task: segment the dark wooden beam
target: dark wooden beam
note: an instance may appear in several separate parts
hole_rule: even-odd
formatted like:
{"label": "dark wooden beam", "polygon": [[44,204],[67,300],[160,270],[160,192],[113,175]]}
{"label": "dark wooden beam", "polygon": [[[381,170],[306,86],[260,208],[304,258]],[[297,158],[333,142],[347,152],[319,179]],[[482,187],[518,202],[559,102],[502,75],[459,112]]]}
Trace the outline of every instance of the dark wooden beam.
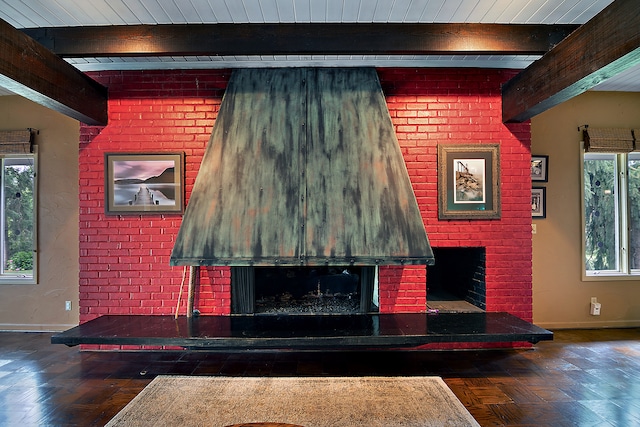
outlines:
{"label": "dark wooden beam", "polygon": [[107,125],[107,89],[76,69],[34,40],[4,21],[0,19],[0,86],[37,103],[88,124],[97,125]]}
{"label": "dark wooden beam", "polygon": [[59,55],[65,57],[154,56],[264,55],[309,54],[362,54],[385,55],[418,54],[544,54],[578,27],[574,25],[437,24],[377,24],[308,23],[304,24],[196,24],[66,27],[27,29],[23,31]]}
{"label": "dark wooden beam", "polygon": [[640,64],[640,10],[637,0],[616,0],[601,12],[570,35],[555,47],[551,51],[504,85],[502,90],[504,122],[522,122],[588,90],[607,79],[635,65]]}

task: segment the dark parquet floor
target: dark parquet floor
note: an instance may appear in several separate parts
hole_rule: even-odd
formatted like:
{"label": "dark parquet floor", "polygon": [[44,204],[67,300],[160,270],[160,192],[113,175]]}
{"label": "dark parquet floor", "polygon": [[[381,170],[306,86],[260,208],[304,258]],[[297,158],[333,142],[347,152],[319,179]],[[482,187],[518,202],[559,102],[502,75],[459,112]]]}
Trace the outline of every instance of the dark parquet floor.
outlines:
{"label": "dark parquet floor", "polygon": [[640,426],[640,327],[631,329],[575,330],[555,331],[554,341],[542,341],[531,349],[519,350],[454,351],[249,352],[230,353],[177,351],[149,352],[94,352],[50,344],[51,334],[0,332],[0,426],[102,426],[159,374],[248,376],[291,376],[440,375],[482,426]]}

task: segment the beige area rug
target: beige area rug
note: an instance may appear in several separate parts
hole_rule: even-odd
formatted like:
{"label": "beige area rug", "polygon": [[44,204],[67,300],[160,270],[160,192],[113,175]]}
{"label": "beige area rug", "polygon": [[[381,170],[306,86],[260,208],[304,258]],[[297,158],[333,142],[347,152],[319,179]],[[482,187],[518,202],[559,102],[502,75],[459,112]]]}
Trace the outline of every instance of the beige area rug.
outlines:
{"label": "beige area rug", "polygon": [[106,425],[108,426],[222,426],[245,423],[284,423],[310,427],[347,426],[480,426],[440,377],[272,377],[260,378],[248,377],[158,376],[137,396]]}

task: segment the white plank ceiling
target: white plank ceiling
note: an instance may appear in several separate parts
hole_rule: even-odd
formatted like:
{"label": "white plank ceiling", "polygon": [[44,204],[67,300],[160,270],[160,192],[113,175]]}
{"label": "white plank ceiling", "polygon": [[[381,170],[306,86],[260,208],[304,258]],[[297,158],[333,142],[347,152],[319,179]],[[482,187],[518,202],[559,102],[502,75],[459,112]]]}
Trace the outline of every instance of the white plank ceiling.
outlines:
{"label": "white plank ceiling", "polygon": [[[16,28],[67,26],[203,23],[424,23],[584,24],[614,0],[0,0],[0,17]],[[327,55],[289,56],[246,56],[107,58],[75,58],[67,60],[82,71],[148,69],[262,67],[285,66],[344,66],[445,67],[524,68],[540,57],[528,55],[476,56],[411,55],[397,56],[363,55],[347,56]],[[640,91],[640,66],[601,83],[595,90]]]}
{"label": "white plank ceiling", "polygon": [[584,23],[613,1],[611,0],[89,0],[1,0],[1,17],[18,28],[53,26],[201,23],[270,23],[339,22],[348,23],[369,22],[394,23],[413,22],[431,23],[436,22],[515,23],[577,24]]}

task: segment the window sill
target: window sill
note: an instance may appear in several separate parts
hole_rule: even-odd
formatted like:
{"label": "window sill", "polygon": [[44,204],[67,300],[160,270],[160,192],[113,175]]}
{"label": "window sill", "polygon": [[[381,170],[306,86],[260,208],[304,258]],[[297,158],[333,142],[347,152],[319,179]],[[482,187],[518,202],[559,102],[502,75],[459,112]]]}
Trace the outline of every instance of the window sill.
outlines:
{"label": "window sill", "polygon": [[640,272],[628,274],[616,272],[602,272],[594,274],[583,273],[582,280],[586,282],[593,281],[640,281]]}
{"label": "window sill", "polygon": [[23,278],[17,277],[10,277],[4,276],[6,277],[0,277],[0,286],[3,285],[33,285],[37,284],[36,279],[33,277],[27,277]]}

